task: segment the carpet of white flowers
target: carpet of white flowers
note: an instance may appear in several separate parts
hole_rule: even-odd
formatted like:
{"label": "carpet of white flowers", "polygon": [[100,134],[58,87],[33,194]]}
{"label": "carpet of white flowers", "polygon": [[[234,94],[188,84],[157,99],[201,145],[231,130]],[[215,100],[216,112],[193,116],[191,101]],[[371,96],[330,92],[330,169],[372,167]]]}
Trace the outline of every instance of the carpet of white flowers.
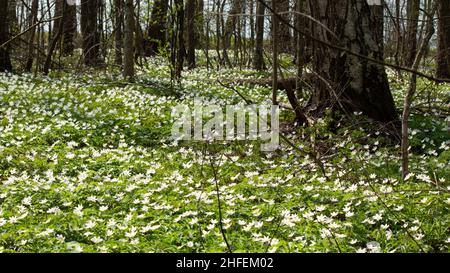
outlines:
{"label": "carpet of white flowers", "polygon": [[[329,121],[325,118],[310,128],[299,128],[284,132],[305,154],[284,144],[278,152],[261,153],[258,143],[238,141],[230,143],[172,142],[169,137],[172,124],[171,109],[178,103],[192,104],[192,97],[199,96],[210,102],[223,105],[241,101],[236,94],[218,83],[216,79],[235,79],[243,75],[254,76],[252,71],[208,71],[200,69],[185,73],[183,81],[171,86],[169,69],[162,63],[156,62],[140,70],[136,83],[128,84],[109,75],[35,77],[28,75],[0,74],[0,252],[227,252],[421,252],[448,252],[450,244],[449,134],[445,118],[440,113],[411,116],[411,172],[406,181],[401,181],[399,146],[387,138],[361,116],[355,116],[360,122],[329,128]],[[434,91],[417,97],[415,104],[448,105],[448,86],[422,85]],[[262,101],[270,97],[270,90],[262,87],[238,86],[236,88],[252,99]],[[320,147],[325,176],[310,155],[312,135]],[[393,92],[400,106],[403,91],[400,84]],[[288,119],[290,113],[284,113],[283,118]]]}

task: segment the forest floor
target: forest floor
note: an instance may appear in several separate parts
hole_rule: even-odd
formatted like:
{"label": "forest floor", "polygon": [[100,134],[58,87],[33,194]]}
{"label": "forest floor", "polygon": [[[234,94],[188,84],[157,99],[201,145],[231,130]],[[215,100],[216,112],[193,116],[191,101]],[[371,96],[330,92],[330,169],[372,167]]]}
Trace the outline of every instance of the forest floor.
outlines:
{"label": "forest floor", "polygon": [[[0,252],[224,252],[230,250],[236,252],[448,252],[450,248],[450,169],[450,134],[443,110],[448,106],[450,86],[419,82],[419,91],[411,120],[411,174],[403,182],[400,173],[400,149],[398,143],[382,134],[382,128],[358,114],[351,122],[333,122],[326,116],[310,128],[287,128],[283,133],[299,147],[300,152],[283,143],[280,150],[270,153],[260,152],[258,141],[235,141],[230,143],[174,142],[170,140],[173,107],[181,102],[192,106],[194,96],[219,105],[240,103],[242,99],[232,90],[224,87],[216,80],[230,81],[237,78],[261,76],[253,71],[230,70],[210,71],[199,69],[185,73],[181,84],[171,88],[169,67],[157,60],[140,70],[135,83],[128,84],[108,74],[99,73],[95,76],[79,76],[54,73],[48,77],[0,74]],[[241,93],[255,101],[262,102],[270,98],[270,87],[235,86]],[[406,85],[392,80],[392,92],[400,109]],[[310,155],[313,140],[315,149],[320,149],[325,175]],[[292,121],[292,113],[283,110],[282,122]]]}

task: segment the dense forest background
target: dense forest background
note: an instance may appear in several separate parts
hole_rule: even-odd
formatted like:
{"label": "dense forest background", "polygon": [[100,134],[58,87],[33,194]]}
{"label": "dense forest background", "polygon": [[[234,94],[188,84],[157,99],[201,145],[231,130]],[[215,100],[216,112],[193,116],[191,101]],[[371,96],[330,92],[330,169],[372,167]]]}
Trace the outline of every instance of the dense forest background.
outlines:
{"label": "dense forest background", "polygon": [[[0,184],[0,247],[2,251],[259,251],[292,251],[386,252],[403,251],[448,252],[450,240],[449,191],[450,15],[450,0],[54,0],[0,0]],[[171,110],[178,103],[191,104],[195,96],[211,104],[258,104],[279,105],[281,109],[280,149],[271,153],[260,152],[256,141],[170,142]]]}

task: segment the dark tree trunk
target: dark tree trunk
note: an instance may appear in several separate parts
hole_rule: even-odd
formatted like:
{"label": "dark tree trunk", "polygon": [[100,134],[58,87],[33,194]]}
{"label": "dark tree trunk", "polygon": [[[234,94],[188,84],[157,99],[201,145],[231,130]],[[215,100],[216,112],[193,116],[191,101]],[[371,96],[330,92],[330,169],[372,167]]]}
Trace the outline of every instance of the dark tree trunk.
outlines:
{"label": "dark tree trunk", "polygon": [[438,24],[438,48],[437,65],[437,69],[436,73],[439,78],[450,78],[450,0],[438,0],[438,15],[439,19]]}
{"label": "dark tree trunk", "polygon": [[65,16],[66,16],[64,24],[64,30],[62,38],[63,42],[62,47],[63,53],[66,55],[72,55],[74,51],[75,47],[75,46],[74,42],[77,30],[77,9],[76,4],[72,4],[74,5],[66,5],[66,12]]}
{"label": "dark tree trunk", "polygon": [[114,0],[114,20],[115,24],[114,28],[115,52],[115,63],[118,65],[122,65],[122,59],[123,37],[123,20],[124,16],[123,11],[123,0]]}
{"label": "dark tree trunk", "polygon": [[[74,48],[74,41],[76,30],[76,26],[77,22],[76,17],[76,4],[72,5],[66,4],[64,18],[61,18],[54,21],[54,25],[53,29],[57,30],[62,19],[63,22],[63,27],[61,37],[61,48],[63,55],[69,55],[73,54]],[[57,0],[55,3],[55,17],[62,16],[63,2],[67,0]],[[57,36],[55,31],[53,36]]]}
{"label": "dark tree trunk", "polygon": [[[317,74],[314,94],[310,102],[310,108],[319,111],[327,107],[338,107],[347,112],[360,111],[375,120],[385,122],[398,121],[395,106],[384,67],[364,59],[331,49],[323,45],[314,43],[313,69]],[[368,57],[382,59],[382,52],[377,42],[375,30],[371,28],[373,21],[368,3],[364,0],[320,0],[310,1],[312,15],[336,33],[337,39],[328,33],[322,28],[316,28],[314,33],[318,39],[324,40],[331,44],[337,44],[352,51]]]}
{"label": "dark tree trunk", "polygon": [[67,3],[66,1],[61,1],[61,4],[60,13],[62,17],[58,22],[58,25],[55,26],[55,34],[51,41],[44,65],[43,70],[44,75],[48,74],[51,67],[52,57],[58,43],[60,41],[64,31],[64,24],[66,11]]}
{"label": "dark tree trunk", "polygon": [[140,14],[141,5],[141,1],[137,1],[135,10],[134,11],[134,21],[135,25],[134,29],[135,35],[134,34],[135,39],[134,46],[134,52],[135,62],[137,62],[139,57],[145,56],[144,51],[144,36],[143,31],[140,24],[138,15]]}
{"label": "dark tree trunk", "polygon": [[278,6],[276,1],[272,1],[272,8],[273,12],[272,17],[272,81],[273,79],[272,88],[272,102],[273,106],[278,104],[277,98],[278,84],[278,48],[280,35],[278,35],[278,33],[279,21],[277,16],[278,10]]}
{"label": "dark tree trunk", "polygon": [[[63,23],[66,18],[62,18],[63,14],[63,7],[65,0],[55,0],[55,4],[54,17],[60,17],[61,15],[61,18],[57,19],[53,21],[53,29],[56,31],[52,33],[52,35],[51,39],[54,39],[56,36],[57,31],[62,21]],[[64,27],[64,22],[63,24],[63,29]]]}
{"label": "dark tree trunk", "polygon": [[176,28],[177,34],[177,42],[176,40],[177,46],[175,74],[176,79],[181,79],[181,75],[183,68],[185,56],[184,30],[184,22],[185,18],[184,11],[184,0],[176,0],[175,5],[176,3],[176,20],[177,30]]}
{"label": "dark tree trunk", "polygon": [[126,0],[125,5],[125,14],[124,37],[124,59],[123,76],[130,79],[130,78],[134,77],[134,55],[133,57],[134,49],[134,29],[135,25],[134,20],[134,9],[133,0]]}
{"label": "dark tree trunk", "polygon": [[231,8],[229,12],[229,15],[226,21],[225,26],[223,38],[223,51],[224,59],[227,64],[231,64],[230,63],[227,50],[230,48],[232,35],[236,27],[237,22],[240,18],[236,15],[241,13],[243,8],[242,1],[244,0],[233,0]]}
{"label": "dark tree trunk", "polygon": [[83,38],[82,39],[82,46],[84,59],[84,63],[89,66],[94,66],[98,65],[101,61],[100,54],[100,35],[98,23],[98,13],[100,5],[100,0],[83,0],[81,3],[81,30]]}
{"label": "dark tree trunk", "polygon": [[[6,12],[0,12],[0,46],[4,43],[9,40],[9,26],[8,13]],[[0,72],[7,71],[11,71],[12,67],[9,52],[9,45],[5,45],[7,46],[0,47]],[[8,10],[8,0],[0,0],[0,10],[4,11]]]}
{"label": "dark tree trunk", "polygon": [[[19,23],[16,9],[18,0],[9,0],[8,3],[8,12],[7,10],[8,15],[7,22],[8,20],[9,37],[13,37],[18,34],[20,33],[20,27]],[[12,40],[9,44],[10,48],[10,56],[14,56],[15,53],[19,53],[21,41],[17,39],[13,41]]]}
{"label": "dark tree trunk", "polygon": [[198,38],[198,31],[196,21],[196,12],[198,9],[197,5],[198,0],[187,0],[186,5],[186,9],[187,31],[187,58],[188,68],[191,69],[195,68],[196,65],[195,50],[197,46]]}
{"label": "dark tree trunk", "polygon": [[263,70],[264,68],[264,53],[263,49],[264,35],[264,25],[265,17],[264,19],[265,10],[265,6],[258,1],[257,0],[256,21],[256,42],[253,59],[253,65],[254,69],[259,70]]}
{"label": "dark tree trunk", "polygon": [[[395,64],[399,66],[401,65],[400,59],[402,50],[403,40],[401,20],[401,1],[399,0],[395,0],[395,14],[396,20],[395,18],[396,30],[396,36],[395,34],[396,42],[395,51],[394,56]],[[401,72],[402,71],[398,70],[398,75],[401,79]]]}
{"label": "dark tree trunk", "polygon": [[407,24],[406,31],[403,49],[404,49],[404,66],[411,67],[417,54],[418,40],[417,42],[418,29],[418,25],[420,6],[420,0],[407,0]]}
{"label": "dark tree trunk", "polygon": [[[300,34],[296,32],[295,42],[296,40],[296,48],[295,59],[297,66],[297,78],[295,88],[298,94],[302,95],[302,85],[303,71],[304,67],[308,60],[308,57],[306,53],[306,40],[304,36]],[[295,15],[295,26],[299,29],[306,30],[308,25],[307,22],[307,18],[299,14]],[[306,0],[296,0],[295,10],[301,13],[305,13],[306,9]]]}
{"label": "dark tree trunk", "polygon": [[168,7],[168,0],[155,0],[152,10],[150,23],[147,32],[147,36],[144,42],[144,52],[146,56],[151,56],[155,55],[159,52],[159,48],[163,47],[166,42],[166,31],[167,27],[166,24]]}
{"label": "dark tree trunk", "polygon": [[[277,31],[276,36],[277,34],[277,39],[279,42],[278,48],[280,53],[291,53],[293,48],[292,37],[289,26],[280,20],[276,20],[278,21],[277,26]],[[289,11],[290,11],[289,0],[277,0],[277,12],[281,14],[281,17],[285,20],[289,22],[291,21]]]}
{"label": "dark tree trunk", "polygon": [[202,40],[206,37],[205,30],[205,26],[206,22],[204,16],[204,4],[205,6],[204,0],[197,0],[196,19],[197,39],[198,39],[197,44],[198,49],[203,47],[205,42]]}
{"label": "dark tree trunk", "polygon": [[99,43],[100,55],[98,56],[107,56],[107,51],[108,47],[107,38],[108,34],[105,32],[107,31],[104,24],[105,20],[106,17],[107,19],[106,10],[106,5],[105,0],[97,0],[98,2],[98,10],[97,15],[98,13],[97,25],[99,36]]}
{"label": "dark tree trunk", "polygon": [[245,48],[246,50],[246,54],[248,57],[247,65],[249,65],[251,61],[251,57],[253,56],[255,47],[255,20],[254,16],[255,12],[255,4],[254,0],[249,0],[249,10],[250,18],[249,22],[250,28],[250,38],[248,46],[250,50],[249,51],[247,54],[247,47]]}
{"label": "dark tree trunk", "polygon": [[27,59],[25,67],[25,72],[30,72],[32,68],[34,56],[34,46],[35,46],[34,42],[36,30],[36,26],[33,27],[31,26],[35,25],[37,21],[39,0],[33,0],[31,8],[31,13],[29,25],[31,27],[32,27],[30,31],[28,35],[28,40]]}
{"label": "dark tree trunk", "polygon": [[11,36],[13,36],[19,33],[19,24],[16,9],[17,4],[17,0],[9,0],[8,3],[8,18],[10,33]]}
{"label": "dark tree trunk", "polygon": [[376,41],[382,53],[382,56],[384,56],[384,5],[382,4],[380,5],[370,5],[371,14],[373,19],[371,28],[374,30],[375,38]]}

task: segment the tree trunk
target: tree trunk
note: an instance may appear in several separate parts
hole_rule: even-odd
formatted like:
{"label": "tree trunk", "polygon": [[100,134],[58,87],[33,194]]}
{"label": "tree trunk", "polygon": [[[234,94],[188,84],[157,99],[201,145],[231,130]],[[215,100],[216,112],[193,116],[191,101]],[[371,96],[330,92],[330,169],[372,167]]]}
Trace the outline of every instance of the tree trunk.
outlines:
{"label": "tree trunk", "polygon": [[204,49],[208,46],[205,46],[209,43],[208,38],[209,40],[209,34],[206,25],[210,23],[210,19],[209,17],[206,21],[205,18],[204,13],[205,5],[204,0],[197,0],[196,14],[196,18],[195,22],[197,38],[196,44],[196,48],[198,49],[202,49],[205,53],[205,55],[207,66],[209,65],[209,58],[207,50]]}
{"label": "tree trunk", "polygon": [[115,24],[114,28],[115,50],[115,63],[118,65],[122,65],[122,59],[123,37],[123,16],[124,18],[123,11],[123,0],[114,0],[114,19]]}
{"label": "tree trunk", "polygon": [[134,77],[134,55],[133,57],[134,49],[134,26],[135,28],[134,19],[134,9],[133,0],[126,0],[125,5],[125,14],[124,37],[124,59],[123,76],[129,79]]}
{"label": "tree trunk", "polygon": [[250,18],[249,22],[250,28],[250,38],[248,48],[249,48],[249,52],[247,52],[247,46],[246,49],[246,54],[248,58],[247,65],[247,66],[251,64],[251,58],[254,54],[255,44],[255,16],[254,18],[255,10],[255,4],[254,0],[249,0],[249,10]]}
{"label": "tree trunk", "polygon": [[[402,50],[403,40],[404,38],[402,34],[401,13],[401,1],[399,0],[395,0],[395,18],[396,16],[395,23],[396,27],[395,40],[396,45],[395,46],[394,60],[396,65],[399,66],[401,65],[400,59]],[[397,74],[400,79],[402,79],[402,74],[400,69],[397,69]]]}
{"label": "tree trunk", "polygon": [[254,69],[259,70],[263,70],[264,68],[264,52],[263,48],[264,38],[264,23],[265,19],[264,17],[265,11],[265,7],[261,2],[257,1],[256,22],[256,44],[254,52],[253,61],[253,65]]}
{"label": "tree trunk", "polygon": [[61,38],[63,34],[64,28],[64,23],[66,11],[67,3],[65,0],[61,2],[61,8],[60,13],[62,17],[60,19],[57,26],[55,26],[55,34],[50,43],[49,49],[46,58],[43,69],[43,75],[47,75],[51,67],[52,57],[57,45]]}
{"label": "tree trunk", "polygon": [[375,39],[382,53],[383,58],[384,60],[384,6],[383,4],[377,5],[373,4],[375,5],[370,5],[370,9],[372,18],[373,18],[371,27],[374,31],[375,35]]}
{"label": "tree trunk", "polygon": [[229,15],[226,21],[225,26],[223,41],[223,51],[224,59],[227,64],[231,64],[230,63],[227,50],[230,48],[231,43],[231,39],[233,32],[236,27],[237,22],[239,19],[239,17],[235,15],[242,13],[243,4],[242,6],[242,0],[233,0],[230,11],[229,10]]}
{"label": "tree trunk", "polygon": [[[401,130],[402,134],[401,143],[402,165],[402,175],[404,179],[409,173],[409,138],[408,140],[409,132],[409,126],[408,121],[411,110],[411,106],[413,99],[417,86],[417,75],[413,73],[411,76],[410,81],[409,87],[404,99],[403,108],[402,118],[401,123]],[[412,70],[418,70],[420,62],[424,56],[429,43],[434,33],[434,26],[433,19],[436,10],[435,6],[431,6],[431,11],[428,11],[429,17],[427,17],[427,20],[425,36],[415,57],[412,66]]]}
{"label": "tree trunk", "polygon": [[141,1],[137,1],[136,6],[134,10],[134,20],[135,24],[134,31],[135,32],[134,39],[135,40],[134,45],[134,54],[135,62],[137,62],[139,57],[141,57],[145,56],[144,51],[144,36],[143,32],[138,15],[140,14],[141,5]]}
{"label": "tree trunk", "polygon": [[[8,13],[6,12],[0,12],[0,46],[7,41],[8,41],[9,37],[9,26]],[[12,67],[9,52],[9,45],[7,45],[3,47],[0,47],[0,72],[7,71],[11,71]],[[0,10],[4,11],[8,10],[8,0],[0,0]]]}
{"label": "tree trunk", "polygon": [[215,48],[217,56],[217,69],[222,62],[223,62],[222,59],[220,51],[220,47],[222,38],[221,25],[221,17],[222,19],[221,12],[221,1],[219,0],[213,0],[213,3],[216,9],[212,9],[216,12],[215,21],[215,29],[216,39]]}
{"label": "tree trunk", "polygon": [[[293,48],[292,39],[289,26],[280,20],[277,20],[277,25],[276,29],[277,29],[276,35],[278,36],[277,39],[279,42],[278,48],[280,53],[291,53]],[[290,17],[289,10],[290,12],[289,0],[276,0],[278,1],[273,1],[277,3],[277,11],[287,22],[291,22]]]}
{"label": "tree trunk", "polygon": [[[61,45],[60,47],[62,51],[63,55],[69,55],[73,54],[74,46],[74,41],[76,30],[76,4],[71,5],[65,0],[57,0],[55,3],[55,17],[62,16],[63,3],[66,2],[64,18],[61,18],[54,21],[54,25],[53,29],[57,30],[62,19],[63,23],[63,27],[61,37]],[[53,36],[57,36],[55,31]]]}
{"label": "tree trunk", "polygon": [[8,11],[7,9],[8,14],[8,18],[10,33],[11,36],[14,36],[20,32],[19,28],[19,24],[18,19],[16,8],[17,4],[17,0],[9,0],[8,3]]}
{"label": "tree trunk", "polygon": [[[18,18],[16,9],[17,5],[17,0],[9,0],[8,3],[8,11],[7,9],[8,17],[7,16],[8,25],[9,37],[13,37],[21,32],[20,31],[20,30]],[[17,40],[14,40],[9,43],[10,50],[9,54],[12,56],[19,53],[20,49],[20,45],[21,41]]]}
{"label": "tree trunk", "polygon": [[197,45],[198,37],[198,31],[196,22],[196,18],[197,4],[198,6],[197,0],[187,0],[186,5],[187,32],[187,56],[188,68],[191,69],[195,68],[196,64],[195,54],[195,50]]}
{"label": "tree trunk", "polygon": [[63,51],[64,55],[72,55],[74,51],[75,47],[75,38],[77,31],[77,8],[75,2],[71,5],[67,4],[66,9],[66,15],[65,13],[66,18],[64,23],[63,44]]}
{"label": "tree trunk", "polygon": [[[339,106],[343,110],[347,112],[362,112],[374,120],[385,122],[398,121],[394,102],[391,94],[387,77],[383,66],[358,57],[341,52],[314,42],[313,69],[317,75],[314,94],[310,102],[310,109],[320,112],[326,108]],[[382,52],[376,40],[375,30],[370,27],[374,23],[367,0],[319,0],[310,2],[310,9],[313,17],[321,22],[334,32],[338,39],[336,39],[322,28],[316,28],[313,34],[318,38],[332,44],[337,44],[362,55],[374,58],[382,59]]]}
{"label": "tree trunk", "polygon": [[168,0],[155,0],[152,10],[150,23],[147,32],[147,37],[144,41],[144,52],[146,56],[153,56],[158,53],[160,48],[164,46],[166,42],[166,23],[168,7]]}
{"label": "tree trunk", "polygon": [[[307,61],[306,50],[306,40],[304,36],[296,32],[296,39],[295,37],[296,45],[296,49],[295,58],[297,66],[297,76],[295,88],[297,92],[297,94],[302,95],[302,83],[303,73],[304,67]],[[307,18],[299,14],[295,15],[295,25],[297,29],[303,29],[303,30],[307,29]],[[296,11],[300,13],[305,13],[306,7],[306,0],[296,0]]]}
{"label": "tree trunk", "polygon": [[184,35],[184,0],[176,0],[175,5],[176,3],[176,10],[177,40],[176,39],[177,46],[175,74],[175,78],[179,80],[180,78],[181,80],[181,75],[183,68],[185,56]]}
{"label": "tree trunk", "polygon": [[438,78],[450,78],[450,0],[438,0],[438,18],[439,16],[438,25],[438,48],[437,65],[437,69],[436,73]]}
{"label": "tree trunk", "polygon": [[83,0],[81,3],[81,30],[83,38],[82,41],[82,47],[83,51],[84,63],[89,66],[94,66],[98,65],[101,61],[100,54],[100,36],[98,22],[99,0]]}
{"label": "tree trunk", "polygon": [[420,6],[420,0],[407,0],[407,24],[405,37],[403,49],[404,49],[404,65],[410,68],[413,64],[417,53],[417,45],[418,25]]}
{"label": "tree trunk", "polygon": [[272,8],[273,12],[272,17],[272,81],[273,79],[272,88],[272,102],[273,106],[278,104],[277,97],[278,85],[277,87],[278,81],[278,45],[279,41],[278,38],[280,37],[278,34],[279,21],[276,15],[278,11],[277,8],[278,6],[276,1],[272,1]]}
{"label": "tree trunk", "polygon": [[[27,61],[25,66],[25,70],[26,72],[30,72],[32,68],[34,56],[34,41],[36,30],[36,26],[35,26],[33,27],[32,27],[28,35],[28,42],[27,57]],[[39,1],[37,0],[33,0],[31,8],[31,15],[29,25],[30,27],[36,24],[37,20],[38,12],[38,7]]]}

